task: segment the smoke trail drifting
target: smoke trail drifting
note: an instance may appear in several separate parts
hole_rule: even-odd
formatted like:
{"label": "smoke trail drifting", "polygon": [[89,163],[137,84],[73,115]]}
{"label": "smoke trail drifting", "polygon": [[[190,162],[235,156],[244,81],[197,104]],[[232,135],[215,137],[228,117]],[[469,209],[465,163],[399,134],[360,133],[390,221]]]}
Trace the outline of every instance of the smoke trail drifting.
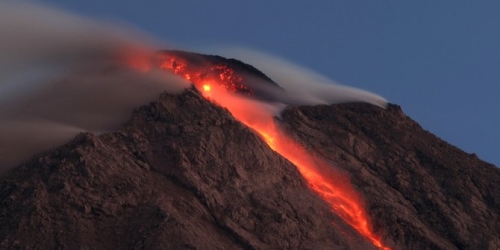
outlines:
{"label": "smoke trail drifting", "polygon": [[153,70],[143,71],[130,69],[130,64],[140,69],[144,66],[143,61],[151,58],[154,43],[139,32],[130,28],[103,22],[90,20],[58,10],[34,4],[25,4],[3,3],[0,8],[0,172],[19,163],[38,152],[61,145],[70,140],[79,132],[88,131],[99,133],[109,131],[116,128],[128,119],[133,109],[155,99],[163,91],[178,93],[188,86],[188,82],[165,71]]}
{"label": "smoke trail drifting", "polygon": [[278,102],[282,102],[288,105],[306,105],[329,104],[351,102],[366,102],[384,108],[387,106],[387,102],[383,97],[367,91],[337,84],[333,81],[319,74],[307,69],[270,55],[250,49],[215,49],[221,54],[229,57],[236,58],[256,67],[284,88],[286,92],[278,91],[274,88],[267,88],[268,84],[255,84],[252,88],[262,89],[268,93],[274,95]]}
{"label": "smoke trail drifting", "polygon": [[[127,27],[89,19],[40,5],[4,3],[0,5],[0,80],[0,170],[13,166],[41,151],[61,145],[71,139],[77,132],[88,131],[99,133],[115,129],[127,119],[134,108],[155,99],[160,92],[167,91],[176,93],[187,87],[188,82],[165,71],[151,68],[151,60],[155,43],[136,30]],[[276,115],[287,105],[324,104],[353,101],[362,101],[385,107],[386,101],[381,97],[365,91],[335,84],[331,81],[310,71],[276,58],[252,50],[224,50],[222,54],[228,54],[256,66],[283,87],[286,91],[260,83],[256,80],[253,87],[272,97],[269,103],[259,103]],[[131,64],[140,70],[129,70]]]}

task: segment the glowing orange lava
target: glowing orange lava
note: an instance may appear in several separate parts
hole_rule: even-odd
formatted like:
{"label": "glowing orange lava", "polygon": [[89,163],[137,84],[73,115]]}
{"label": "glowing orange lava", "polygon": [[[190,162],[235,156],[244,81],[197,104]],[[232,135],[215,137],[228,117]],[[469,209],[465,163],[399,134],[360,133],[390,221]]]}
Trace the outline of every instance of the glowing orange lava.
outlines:
{"label": "glowing orange lava", "polygon": [[360,196],[350,184],[348,176],[331,167],[327,162],[311,154],[295,140],[285,134],[276,124],[271,112],[265,104],[260,102],[232,94],[236,89],[237,84],[242,81],[233,81],[240,78],[229,67],[215,66],[209,70],[222,70],[218,77],[207,77],[205,71],[205,77],[201,77],[202,73],[195,71],[188,71],[187,62],[180,59],[166,61],[163,67],[171,70],[175,73],[194,83],[197,88],[201,91],[205,97],[228,109],[235,118],[261,135],[269,147],[294,164],[307,182],[310,188],[326,201],[334,212],[380,249],[389,250],[373,232],[370,226],[369,218],[364,209]]}
{"label": "glowing orange lava", "polygon": [[259,133],[270,147],[272,149],[287,159],[295,165],[308,183],[310,188],[322,197],[341,218],[369,240],[376,246],[382,249],[390,249],[383,245],[379,237],[375,236],[370,227],[368,217],[362,206],[360,197],[348,181],[348,177],[330,167],[327,163],[320,159],[311,155],[307,150],[280,130],[271,115],[267,112],[259,110],[259,106],[256,101],[234,97],[226,94],[218,92],[219,93],[211,93],[211,99],[213,99],[219,104],[228,109],[236,119]]}
{"label": "glowing orange lava", "polygon": [[203,89],[205,92],[209,92],[211,90],[211,86],[207,84],[205,84],[203,85]]}
{"label": "glowing orange lava", "polygon": [[169,70],[180,76],[181,76],[190,81],[199,89],[204,89],[203,85],[207,82],[211,82],[214,83],[212,87],[216,87],[229,92],[251,95],[254,91],[242,83],[244,78],[235,73],[233,69],[225,65],[214,65],[208,62],[200,60],[198,63],[188,63],[188,61],[175,53],[165,53],[161,55],[162,59],[161,58],[160,68]]}

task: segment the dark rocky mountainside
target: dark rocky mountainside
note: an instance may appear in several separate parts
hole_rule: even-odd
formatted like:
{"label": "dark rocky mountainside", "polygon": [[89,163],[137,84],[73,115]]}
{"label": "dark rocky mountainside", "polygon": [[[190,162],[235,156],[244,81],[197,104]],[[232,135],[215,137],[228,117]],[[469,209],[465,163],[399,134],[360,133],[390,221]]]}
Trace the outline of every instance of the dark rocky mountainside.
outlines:
{"label": "dark rocky mountainside", "polygon": [[[158,101],[137,109],[129,123],[117,132],[100,135],[81,134],[65,146],[40,154],[2,176],[0,180],[0,248],[39,249],[330,249],[369,249],[374,247],[332,213],[325,203],[307,187],[306,183],[293,165],[273,151],[252,131],[234,119],[228,111],[205,100],[196,90],[190,89],[179,95],[162,94]],[[391,105],[385,110],[365,104],[354,103],[329,106],[298,107],[285,110],[278,123],[309,150],[349,173],[353,184],[363,197],[376,234],[381,235],[384,243],[395,249],[500,249],[500,172],[498,168],[452,146],[426,131],[404,114],[398,106]]]}
{"label": "dark rocky mountainside", "polygon": [[402,110],[396,105],[390,105],[386,111],[367,104],[344,104],[332,106],[301,107],[287,110],[283,115],[283,125],[300,141],[313,151],[351,174],[353,183],[365,198],[367,207],[375,228],[382,228],[387,243],[399,249],[500,249],[500,169],[458,149],[421,128],[418,124],[403,114]]}
{"label": "dark rocky mountainside", "polygon": [[275,153],[250,130],[232,118],[227,111],[208,102],[196,90],[189,90],[180,95],[163,94],[157,102],[139,109],[126,127],[117,132],[103,135],[81,134],[72,142],[65,146],[40,155],[15,169],[2,178],[0,185],[0,240],[2,248],[77,249],[281,249],[348,249],[352,248],[369,249],[371,245],[357,235],[330,211],[320,198],[311,192],[293,165]]}

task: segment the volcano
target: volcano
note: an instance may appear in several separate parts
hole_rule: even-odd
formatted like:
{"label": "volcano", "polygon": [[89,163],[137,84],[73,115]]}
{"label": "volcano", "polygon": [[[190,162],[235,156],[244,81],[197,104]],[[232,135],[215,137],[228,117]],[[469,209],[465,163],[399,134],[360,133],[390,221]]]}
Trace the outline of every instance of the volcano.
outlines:
{"label": "volcano", "polygon": [[[500,169],[447,143],[423,129],[403,113],[399,106],[391,104],[385,109],[362,103],[289,107],[271,120],[273,130],[245,118],[249,111],[236,109],[217,97],[219,91],[234,93],[250,100],[278,101],[262,89],[269,88],[286,91],[259,70],[238,60],[179,51],[163,51],[151,62],[153,66],[170,71],[192,82],[194,86],[180,94],[162,93],[157,101],[137,108],[128,123],[115,132],[98,135],[83,133],[64,146],[41,153],[3,175],[0,182],[0,240],[2,248],[83,249],[377,249],[500,249]],[[310,178],[318,173],[324,179],[333,180],[330,184],[353,197],[354,205],[342,198],[329,196],[327,185],[319,185]],[[308,155],[306,162],[336,166],[333,172],[309,172],[318,169],[303,167],[303,158],[296,159],[297,153]],[[351,216],[341,207],[359,206],[360,210]],[[291,155],[283,145],[294,145]],[[259,79],[259,84],[267,84],[265,88],[253,83],[253,79]],[[367,219],[360,222],[356,218]]]}

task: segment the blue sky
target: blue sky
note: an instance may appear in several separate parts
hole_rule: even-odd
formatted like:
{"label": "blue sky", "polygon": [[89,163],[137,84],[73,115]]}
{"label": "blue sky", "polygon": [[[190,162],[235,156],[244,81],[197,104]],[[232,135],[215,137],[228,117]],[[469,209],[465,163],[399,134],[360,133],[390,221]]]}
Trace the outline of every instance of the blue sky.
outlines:
{"label": "blue sky", "polygon": [[234,45],[246,46],[275,54],[318,72],[340,83],[372,91],[385,97],[391,102],[402,106],[404,112],[434,134],[468,152],[477,154],[481,158],[500,167],[500,155],[498,151],[500,144],[500,102],[498,98],[500,73],[500,1],[433,0],[411,1],[392,0],[380,1],[335,1],[331,0],[317,1],[264,1],[260,0],[244,1],[225,0],[201,1],[187,0],[167,1],[51,0],[39,0],[86,16],[123,21],[133,24],[165,42],[188,48],[199,48],[207,46]]}

